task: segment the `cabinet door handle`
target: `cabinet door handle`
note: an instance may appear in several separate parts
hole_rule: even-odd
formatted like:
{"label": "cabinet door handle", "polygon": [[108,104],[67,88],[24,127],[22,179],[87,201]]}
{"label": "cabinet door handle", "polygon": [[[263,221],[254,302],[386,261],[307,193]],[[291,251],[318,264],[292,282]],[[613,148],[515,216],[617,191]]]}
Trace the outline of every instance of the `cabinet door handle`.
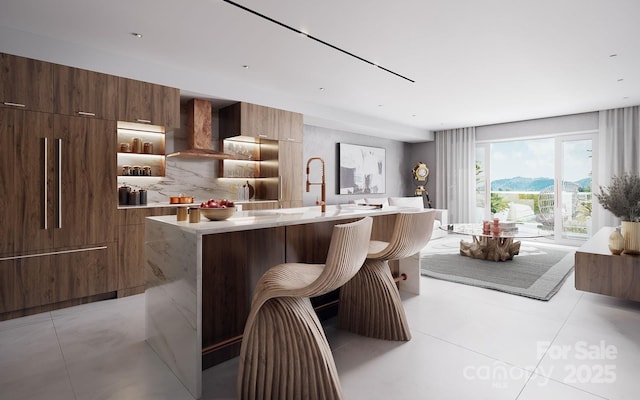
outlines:
{"label": "cabinet door handle", "polygon": [[265,134],[258,134],[257,136],[261,138],[267,138],[269,137]]}
{"label": "cabinet door handle", "polygon": [[57,171],[58,177],[57,175],[58,181],[58,197],[57,218],[57,228],[60,229],[62,228],[62,160],[63,156],[62,151],[63,151],[62,140],[61,138],[56,139],[58,146],[58,166]]}
{"label": "cabinet door handle", "polygon": [[10,102],[3,102],[4,105],[9,106],[18,107],[22,108],[27,107],[23,104]]}
{"label": "cabinet door handle", "polygon": [[44,137],[43,140],[43,161],[44,165],[43,182],[43,229],[47,230],[48,228],[48,175],[48,138]]}
{"label": "cabinet door handle", "polygon": [[77,114],[81,116],[88,116],[95,117],[95,113],[91,112],[78,111]]}
{"label": "cabinet door handle", "polygon": [[136,121],[140,123],[144,123],[149,124],[151,123],[151,120],[143,119],[137,119]]}

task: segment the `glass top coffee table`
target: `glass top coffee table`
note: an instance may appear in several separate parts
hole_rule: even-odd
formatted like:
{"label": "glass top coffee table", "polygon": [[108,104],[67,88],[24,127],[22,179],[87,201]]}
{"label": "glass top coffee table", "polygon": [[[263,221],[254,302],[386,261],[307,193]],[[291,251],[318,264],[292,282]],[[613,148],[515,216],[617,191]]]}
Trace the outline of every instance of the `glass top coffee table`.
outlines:
{"label": "glass top coffee table", "polygon": [[513,239],[521,239],[547,237],[553,235],[552,231],[543,230],[533,227],[517,224],[516,229],[508,230],[502,230],[497,236],[492,233],[485,234],[482,229],[482,224],[475,224],[466,223],[462,224],[453,224],[439,228],[449,232],[464,235],[472,236],[472,243],[462,240],[460,242],[460,254],[466,256],[473,258],[497,261],[505,261],[513,259],[513,256],[519,254],[521,242]]}

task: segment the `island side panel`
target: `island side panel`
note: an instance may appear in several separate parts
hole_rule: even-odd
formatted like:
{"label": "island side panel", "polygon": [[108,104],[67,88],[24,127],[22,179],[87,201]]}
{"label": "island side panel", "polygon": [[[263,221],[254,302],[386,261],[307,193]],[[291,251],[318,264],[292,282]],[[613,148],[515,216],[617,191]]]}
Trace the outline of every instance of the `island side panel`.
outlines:
{"label": "island side panel", "polygon": [[270,228],[206,235],[202,235],[203,285],[202,312],[203,318],[202,353],[203,367],[207,368],[239,355],[243,331],[250,309],[253,292],[259,278],[271,267],[285,262],[285,227]]}
{"label": "island side panel", "polygon": [[145,292],[147,341],[160,357],[170,368],[195,398],[201,398],[201,314],[198,306],[201,290],[199,252],[199,237],[192,232],[187,232],[178,227],[147,219],[146,223],[145,256],[145,272],[147,287]]}

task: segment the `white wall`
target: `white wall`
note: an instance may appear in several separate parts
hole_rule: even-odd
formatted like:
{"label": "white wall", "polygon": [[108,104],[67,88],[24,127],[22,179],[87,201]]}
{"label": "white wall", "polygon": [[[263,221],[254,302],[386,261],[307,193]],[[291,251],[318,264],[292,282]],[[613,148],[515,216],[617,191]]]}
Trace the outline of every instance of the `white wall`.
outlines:
{"label": "white wall", "polygon": [[[379,197],[402,196],[414,191],[412,187],[407,190],[405,179],[411,172],[411,168],[407,170],[405,164],[405,143],[398,141],[368,136],[355,133],[308,125],[304,125],[303,168],[300,172],[303,177],[303,183],[306,179],[306,162],[311,157],[317,156],[324,158],[326,171],[326,186],[327,204],[340,204],[347,203],[353,199],[366,197],[362,195],[337,195],[338,171],[337,143],[345,143],[384,148],[386,149],[386,193],[371,195],[367,197]],[[320,188],[312,185],[310,193],[303,192],[303,203],[306,207],[315,204],[316,198],[320,198]]]}

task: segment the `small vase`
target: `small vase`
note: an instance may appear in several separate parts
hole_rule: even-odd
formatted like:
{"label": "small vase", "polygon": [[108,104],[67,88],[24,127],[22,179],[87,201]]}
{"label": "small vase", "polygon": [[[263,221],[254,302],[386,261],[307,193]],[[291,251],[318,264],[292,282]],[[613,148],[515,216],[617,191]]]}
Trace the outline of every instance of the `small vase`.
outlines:
{"label": "small vase", "polygon": [[625,242],[624,243],[624,238],[620,231],[620,228],[616,228],[609,236],[609,241],[608,246],[612,254],[616,255],[620,255],[623,251]]}
{"label": "small vase", "polygon": [[622,221],[622,234],[624,238],[624,254],[640,254],[640,222]]}

